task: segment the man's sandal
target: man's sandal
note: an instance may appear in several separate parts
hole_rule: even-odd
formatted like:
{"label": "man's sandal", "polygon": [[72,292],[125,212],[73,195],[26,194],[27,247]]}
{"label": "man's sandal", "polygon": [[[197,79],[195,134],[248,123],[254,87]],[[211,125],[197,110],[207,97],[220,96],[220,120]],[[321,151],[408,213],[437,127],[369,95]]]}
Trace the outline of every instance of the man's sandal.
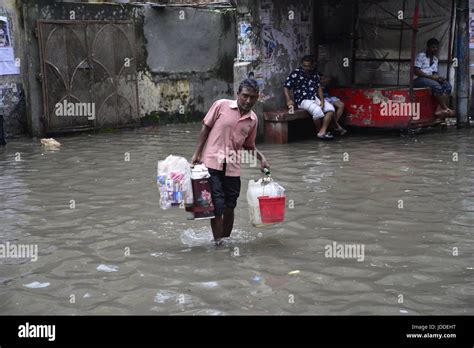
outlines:
{"label": "man's sandal", "polygon": [[323,140],[333,140],[334,138],[330,133],[326,133],[322,135],[317,135],[317,138]]}

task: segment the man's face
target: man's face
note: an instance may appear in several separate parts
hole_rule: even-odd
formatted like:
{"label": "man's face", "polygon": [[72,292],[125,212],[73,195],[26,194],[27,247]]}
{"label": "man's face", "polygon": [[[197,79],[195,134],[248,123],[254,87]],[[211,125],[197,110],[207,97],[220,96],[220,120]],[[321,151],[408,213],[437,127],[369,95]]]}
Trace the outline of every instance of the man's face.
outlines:
{"label": "man's face", "polygon": [[432,45],[428,47],[428,51],[431,55],[436,56],[438,53],[438,49],[439,49],[438,45]]}
{"label": "man's face", "polygon": [[307,74],[308,74],[312,71],[313,67],[313,63],[310,61],[303,61],[302,65],[303,69],[303,71]]}
{"label": "man's face", "polygon": [[249,89],[244,87],[237,95],[238,96],[237,103],[239,108],[244,111],[250,111],[256,102],[258,98],[258,92],[252,89]]}

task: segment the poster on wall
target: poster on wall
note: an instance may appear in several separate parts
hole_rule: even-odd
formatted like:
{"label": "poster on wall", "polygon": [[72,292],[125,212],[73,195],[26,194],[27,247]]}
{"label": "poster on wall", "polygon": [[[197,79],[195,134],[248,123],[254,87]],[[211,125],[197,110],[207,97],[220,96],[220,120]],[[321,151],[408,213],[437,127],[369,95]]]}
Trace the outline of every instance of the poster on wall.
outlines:
{"label": "poster on wall", "polygon": [[263,53],[263,61],[266,63],[272,63],[274,58],[274,54],[276,50],[278,44],[274,37],[273,33],[273,29],[272,26],[268,25],[264,25],[262,28],[262,35],[263,49],[262,47]]}
{"label": "poster on wall", "polygon": [[4,16],[0,16],[0,75],[8,75],[19,74],[19,62],[16,61],[14,55],[12,38],[10,34],[8,18]]}
{"label": "poster on wall", "polygon": [[474,49],[474,12],[471,11],[470,14],[469,22],[470,38],[469,47],[472,49]]}
{"label": "poster on wall", "polygon": [[240,34],[238,40],[238,55],[240,61],[255,61],[258,57],[258,52],[256,48],[257,44],[256,40],[257,40],[256,36],[253,31],[252,25],[248,22],[243,21],[239,23],[240,29]]}

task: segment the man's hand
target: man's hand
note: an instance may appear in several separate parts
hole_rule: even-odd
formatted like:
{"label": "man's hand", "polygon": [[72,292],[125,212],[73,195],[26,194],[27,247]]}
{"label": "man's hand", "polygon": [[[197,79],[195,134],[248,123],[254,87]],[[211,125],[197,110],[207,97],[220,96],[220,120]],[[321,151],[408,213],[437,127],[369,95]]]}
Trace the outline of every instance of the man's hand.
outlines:
{"label": "man's hand", "polygon": [[196,153],[192,156],[191,163],[192,165],[196,164],[200,164],[201,162],[201,155]]}

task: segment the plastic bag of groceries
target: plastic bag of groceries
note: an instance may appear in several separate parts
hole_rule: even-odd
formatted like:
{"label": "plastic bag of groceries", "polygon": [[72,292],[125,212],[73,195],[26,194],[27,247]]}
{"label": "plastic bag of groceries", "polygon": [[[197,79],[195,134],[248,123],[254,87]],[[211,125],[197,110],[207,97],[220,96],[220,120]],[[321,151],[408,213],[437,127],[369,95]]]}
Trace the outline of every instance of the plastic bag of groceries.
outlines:
{"label": "plastic bag of groceries", "polygon": [[169,155],[165,160],[159,161],[157,167],[157,183],[160,194],[160,207],[165,210],[174,207],[179,207],[184,208],[184,204],[193,204],[193,195],[191,183],[191,168],[189,163],[184,157]]}

